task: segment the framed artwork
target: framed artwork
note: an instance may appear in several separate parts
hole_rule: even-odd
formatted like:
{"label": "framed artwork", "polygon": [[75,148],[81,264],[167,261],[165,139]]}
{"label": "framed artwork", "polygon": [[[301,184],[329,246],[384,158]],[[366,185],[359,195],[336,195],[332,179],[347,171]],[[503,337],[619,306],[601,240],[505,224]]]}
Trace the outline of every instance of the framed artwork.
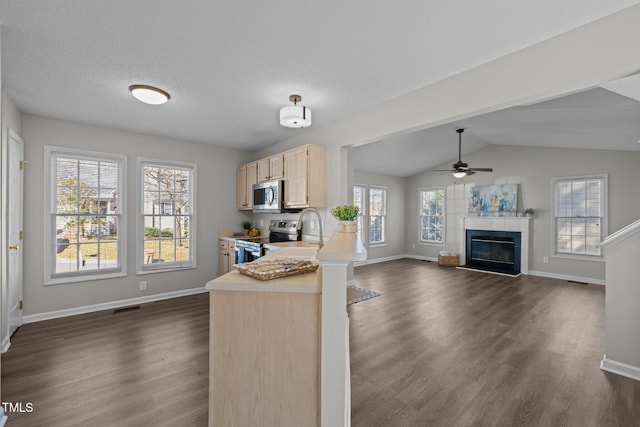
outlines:
{"label": "framed artwork", "polygon": [[516,216],[517,212],[517,202],[518,184],[504,184],[502,185],[496,185],[474,186],[472,189],[469,204],[469,213],[479,216]]}

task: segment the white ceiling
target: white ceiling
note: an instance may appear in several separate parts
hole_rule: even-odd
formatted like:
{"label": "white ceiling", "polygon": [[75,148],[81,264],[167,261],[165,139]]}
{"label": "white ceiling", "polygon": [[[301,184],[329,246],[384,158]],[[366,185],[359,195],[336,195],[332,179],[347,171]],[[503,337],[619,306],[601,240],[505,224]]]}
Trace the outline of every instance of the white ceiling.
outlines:
{"label": "white ceiling", "polygon": [[[353,1],[326,0],[321,2],[299,0],[216,2],[201,0],[178,2],[171,0],[106,1],[74,0],[59,2],[0,0],[3,88],[21,110],[26,113],[245,150],[255,151],[311,130],[282,128],[278,123],[278,108],[289,104],[288,95],[299,92],[305,104],[313,110],[314,130],[340,121],[409,92],[639,3],[640,0],[541,0],[533,2],[452,0],[448,1],[385,0]],[[464,135],[465,151],[487,143],[526,143],[524,132],[515,132],[506,124],[501,127],[495,121],[486,126],[470,120],[463,125],[478,128]],[[151,84],[167,90],[173,96],[168,104],[158,107],[143,105],[130,96],[126,88],[134,83]],[[455,126],[433,130],[431,138],[456,143]],[[533,108],[509,110],[502,119],[526,121],[519,113],[534,111],[541,118],[546,113]],[[442,156],[440,163],[455,158],[446,149],[430,155]]]}
{"label": "white ceiling", "polygon": [[[455,163],[458,155],[458,134],[454,131],[458,128],[465,128],[462,138],[462,160],[464,155],[490,145],[512,145],[640,151],[640,102],[599,88],[531,105],[512,108],[475,117],[458,122],[404,135],[355,148],[354,167],[359,170],[404,177],[448,163]],[[470,167],[492,167],[492,165],[472,165]]]}

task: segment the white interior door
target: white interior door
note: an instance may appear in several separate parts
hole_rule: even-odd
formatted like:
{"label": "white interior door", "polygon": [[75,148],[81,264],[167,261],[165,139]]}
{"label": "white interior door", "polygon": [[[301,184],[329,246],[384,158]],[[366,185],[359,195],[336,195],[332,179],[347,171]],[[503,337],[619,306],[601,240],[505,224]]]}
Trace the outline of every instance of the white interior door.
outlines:
{"label": "white interior door", "polygon": [[8,332],[7,337],[11,336],[22,323],[22,303],[23,271],[23,227],[23,140],[11,130],[9,130],[8,147],[8,183],[7,218],[8,236],[7,289],[7,296]]}

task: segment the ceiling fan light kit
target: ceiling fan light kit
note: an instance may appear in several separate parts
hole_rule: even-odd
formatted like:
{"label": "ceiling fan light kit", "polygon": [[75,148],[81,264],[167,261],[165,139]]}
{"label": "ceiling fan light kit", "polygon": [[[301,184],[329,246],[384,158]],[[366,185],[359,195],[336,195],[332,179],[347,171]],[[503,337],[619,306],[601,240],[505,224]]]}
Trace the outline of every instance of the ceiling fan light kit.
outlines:
{"label": "ceiling fan light kit", "polygon": [[311,125],[311,110],[305,106],[299,106],[297,105],[302,99],[301,95],[293,94],[288,98],[295,104],[292,106],[284,107],[280,109],[280,124],[285,127],[292,128],[304,128]]}
{"label": "ceiling fan light kit", "polygon": [[468,168],[469,165],[461,160],[461,136],[464,131],[463,127],[456,130],[459,136],[459,154],[458,161],[452,165],[452,169],[444,170],[433,170],[433,172],[452,172],[454,177],[459,179],[471,175],[475,174],[477,172],[493,172],[493,168]]}

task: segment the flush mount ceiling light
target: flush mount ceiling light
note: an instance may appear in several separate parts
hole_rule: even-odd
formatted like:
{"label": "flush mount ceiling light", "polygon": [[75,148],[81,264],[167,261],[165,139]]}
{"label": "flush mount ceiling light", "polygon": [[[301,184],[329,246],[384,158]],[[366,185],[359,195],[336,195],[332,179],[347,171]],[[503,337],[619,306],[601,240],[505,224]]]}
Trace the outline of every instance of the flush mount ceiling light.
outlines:
{"label": "flush mount ceiling light", "polygon": [[170,95],[166,91],[152,86],[146,85],[137,84],[129,86],[129,90],[134,97],[142,102],[152,105],[160,105],[166,103],[170,99]]}
{"label": "flush mount ceiling light", "polygon": [[297,103],[301,102],[302,98],[300,95],[293,94],[288,98],[295,104],[292,106],[284,107],[280,109],[280,125],[290,128],[303,128],[311,125],[311,110],[304,106],[297,106]]}

